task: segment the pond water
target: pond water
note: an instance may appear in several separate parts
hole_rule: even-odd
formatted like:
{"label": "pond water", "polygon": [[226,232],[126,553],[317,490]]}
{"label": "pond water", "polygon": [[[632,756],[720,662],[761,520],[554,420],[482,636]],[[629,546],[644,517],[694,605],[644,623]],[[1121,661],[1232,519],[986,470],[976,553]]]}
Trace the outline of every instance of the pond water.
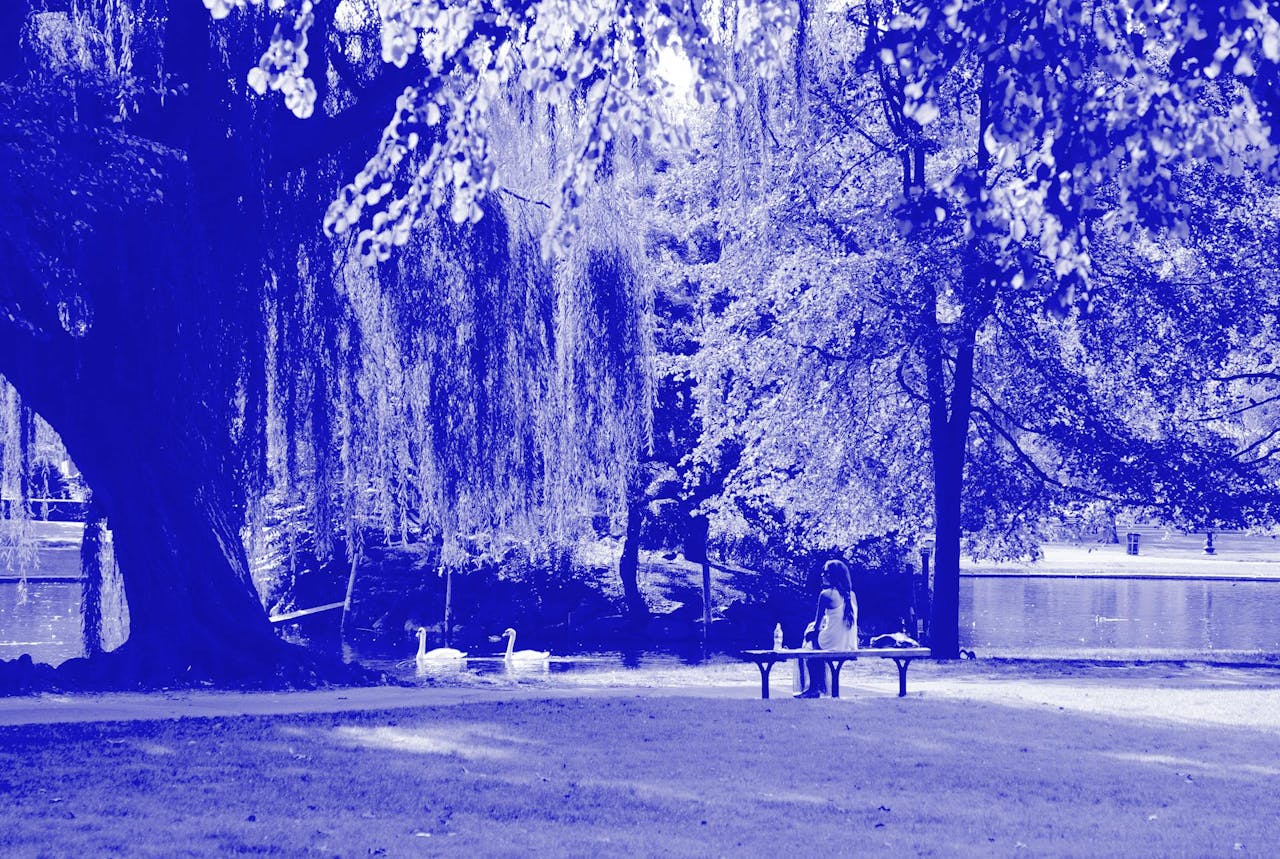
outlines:
{"label": "pond water", "polygon": [[1280,653],[1280,581],[1246,581],[1122,578],[975,577],[961,579],[961,646],[982,655],[1035,656],[1116,656],[1153,658]]}
{"label": "pond water", "polygon": [[17,582],[0,580],[0,660],[9,660],[29,652],[35,661],[55,664],[83,654],[83,640],[80,625],[81,603],[81,584],[77,581],[29,581],[26,585],[25,599]]}
{"label": "pond water", "polygon": [[[986,656],[1167,658],[1280,654],[1280,581],[1219,581],[1163,579],[968,577],[961,579],[961,646]],[[83,653],[80,629],[80,586],[78,582],[29,582],[25,602],[20,601],[17,582],[0,581],[0,659],[12,659],[29,652],[36,661],[56,663]],[[676,666],[698,660],[697,653],[683,656],[562,657],[531,671],[564,672],[614,669],[636,665],[639,659]],[[480,674],[504,672],[501,660],[469,660],[467,671]],[[386,660],[378,666],[398,673],[413,672],[412,660]]]}

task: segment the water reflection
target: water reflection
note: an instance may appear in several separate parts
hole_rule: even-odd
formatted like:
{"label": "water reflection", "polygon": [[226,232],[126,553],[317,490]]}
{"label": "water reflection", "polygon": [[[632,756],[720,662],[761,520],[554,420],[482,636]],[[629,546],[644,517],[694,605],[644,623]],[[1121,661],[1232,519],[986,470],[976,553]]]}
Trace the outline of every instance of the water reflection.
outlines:
{"label": "water reflection", "polygon": [[961,579],[961,646],[985,654],[1068,655],[1106,653],[1160,656],[1233,652],[1280,653],[1280,582],[1075,578],[1027,578],[1001,577]]}

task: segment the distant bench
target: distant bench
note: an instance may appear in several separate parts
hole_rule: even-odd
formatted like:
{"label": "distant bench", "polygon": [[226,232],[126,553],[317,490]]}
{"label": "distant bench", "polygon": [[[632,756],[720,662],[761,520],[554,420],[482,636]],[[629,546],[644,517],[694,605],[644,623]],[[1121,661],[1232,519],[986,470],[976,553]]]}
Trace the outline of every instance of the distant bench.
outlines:
{"label": "distant bench", "polygon": [[908,667],[913,659],[931,657],[931,649],[923,647],[883,647],[841,651],[801,649],[755,650],[742,651],[742,659],[754,662],[760,671],[762,699],[769,699],[769,676],[774,665],[779,662],[803,659],[825,661],[831,669],[831,697],[839,697],[839,685],[840,671],[845,663],[859,658],[873,657],[893,659],[898,668],[899,678],[899,697],[907,695],[906,679]]}

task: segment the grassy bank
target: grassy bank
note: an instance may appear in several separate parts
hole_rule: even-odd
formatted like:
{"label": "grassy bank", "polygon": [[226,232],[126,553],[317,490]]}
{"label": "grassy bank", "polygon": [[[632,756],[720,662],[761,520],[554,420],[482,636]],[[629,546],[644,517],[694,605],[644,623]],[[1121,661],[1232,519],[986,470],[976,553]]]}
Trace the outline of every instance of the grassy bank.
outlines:
{"label": "grassy bank", "polygon": [[663,689],[518,687],[507,690],[422,690],[416,705],[399,692],[398,709],[0,727],[0,851],[7,855],[86,855],[199,856],[246,852],[293,856],[434,855],[754,855],[805,848],[868,855],[1215,855],[1271,852],[1280,838],[1280,678],[1274,670],[1011,664],[913,667],[913,695],[898,700],[885,673],[863,665],[846,684],[852,696],[838,701],[758,700],[750,666],[726,667],[710,686]]}
{"label": "grassy bank", "polygon": [[1086,543],[1046,543],[1041,547],[1042,557],[1034,562],[1016,562],[962,561],[962,573],[976,574],[1102,576],[1140,577],[1144,576],[1241,579],[1280,579],[1280,540],[1272,536],[1231,533],[1217,535],[1215,554],[1204,553],[1204,535],[1186,534],[1143,528],[1139,555],[1128,555],[1124,544]]}

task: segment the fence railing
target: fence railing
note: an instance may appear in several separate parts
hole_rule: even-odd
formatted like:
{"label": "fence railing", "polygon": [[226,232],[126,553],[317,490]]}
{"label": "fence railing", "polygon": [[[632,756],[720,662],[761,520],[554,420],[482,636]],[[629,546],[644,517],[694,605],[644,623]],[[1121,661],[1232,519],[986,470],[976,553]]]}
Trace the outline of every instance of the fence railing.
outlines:
{"label": "fence railing", "polygon": [[[86,517],[88,502],[83,500],[65,499],[33,498],[23,502],[31,512],[28,518],[47,521],[69,521],[82,522]],[[17,507],[20,502],[15,499],[0,498],[0,519],[14,519]]]}

